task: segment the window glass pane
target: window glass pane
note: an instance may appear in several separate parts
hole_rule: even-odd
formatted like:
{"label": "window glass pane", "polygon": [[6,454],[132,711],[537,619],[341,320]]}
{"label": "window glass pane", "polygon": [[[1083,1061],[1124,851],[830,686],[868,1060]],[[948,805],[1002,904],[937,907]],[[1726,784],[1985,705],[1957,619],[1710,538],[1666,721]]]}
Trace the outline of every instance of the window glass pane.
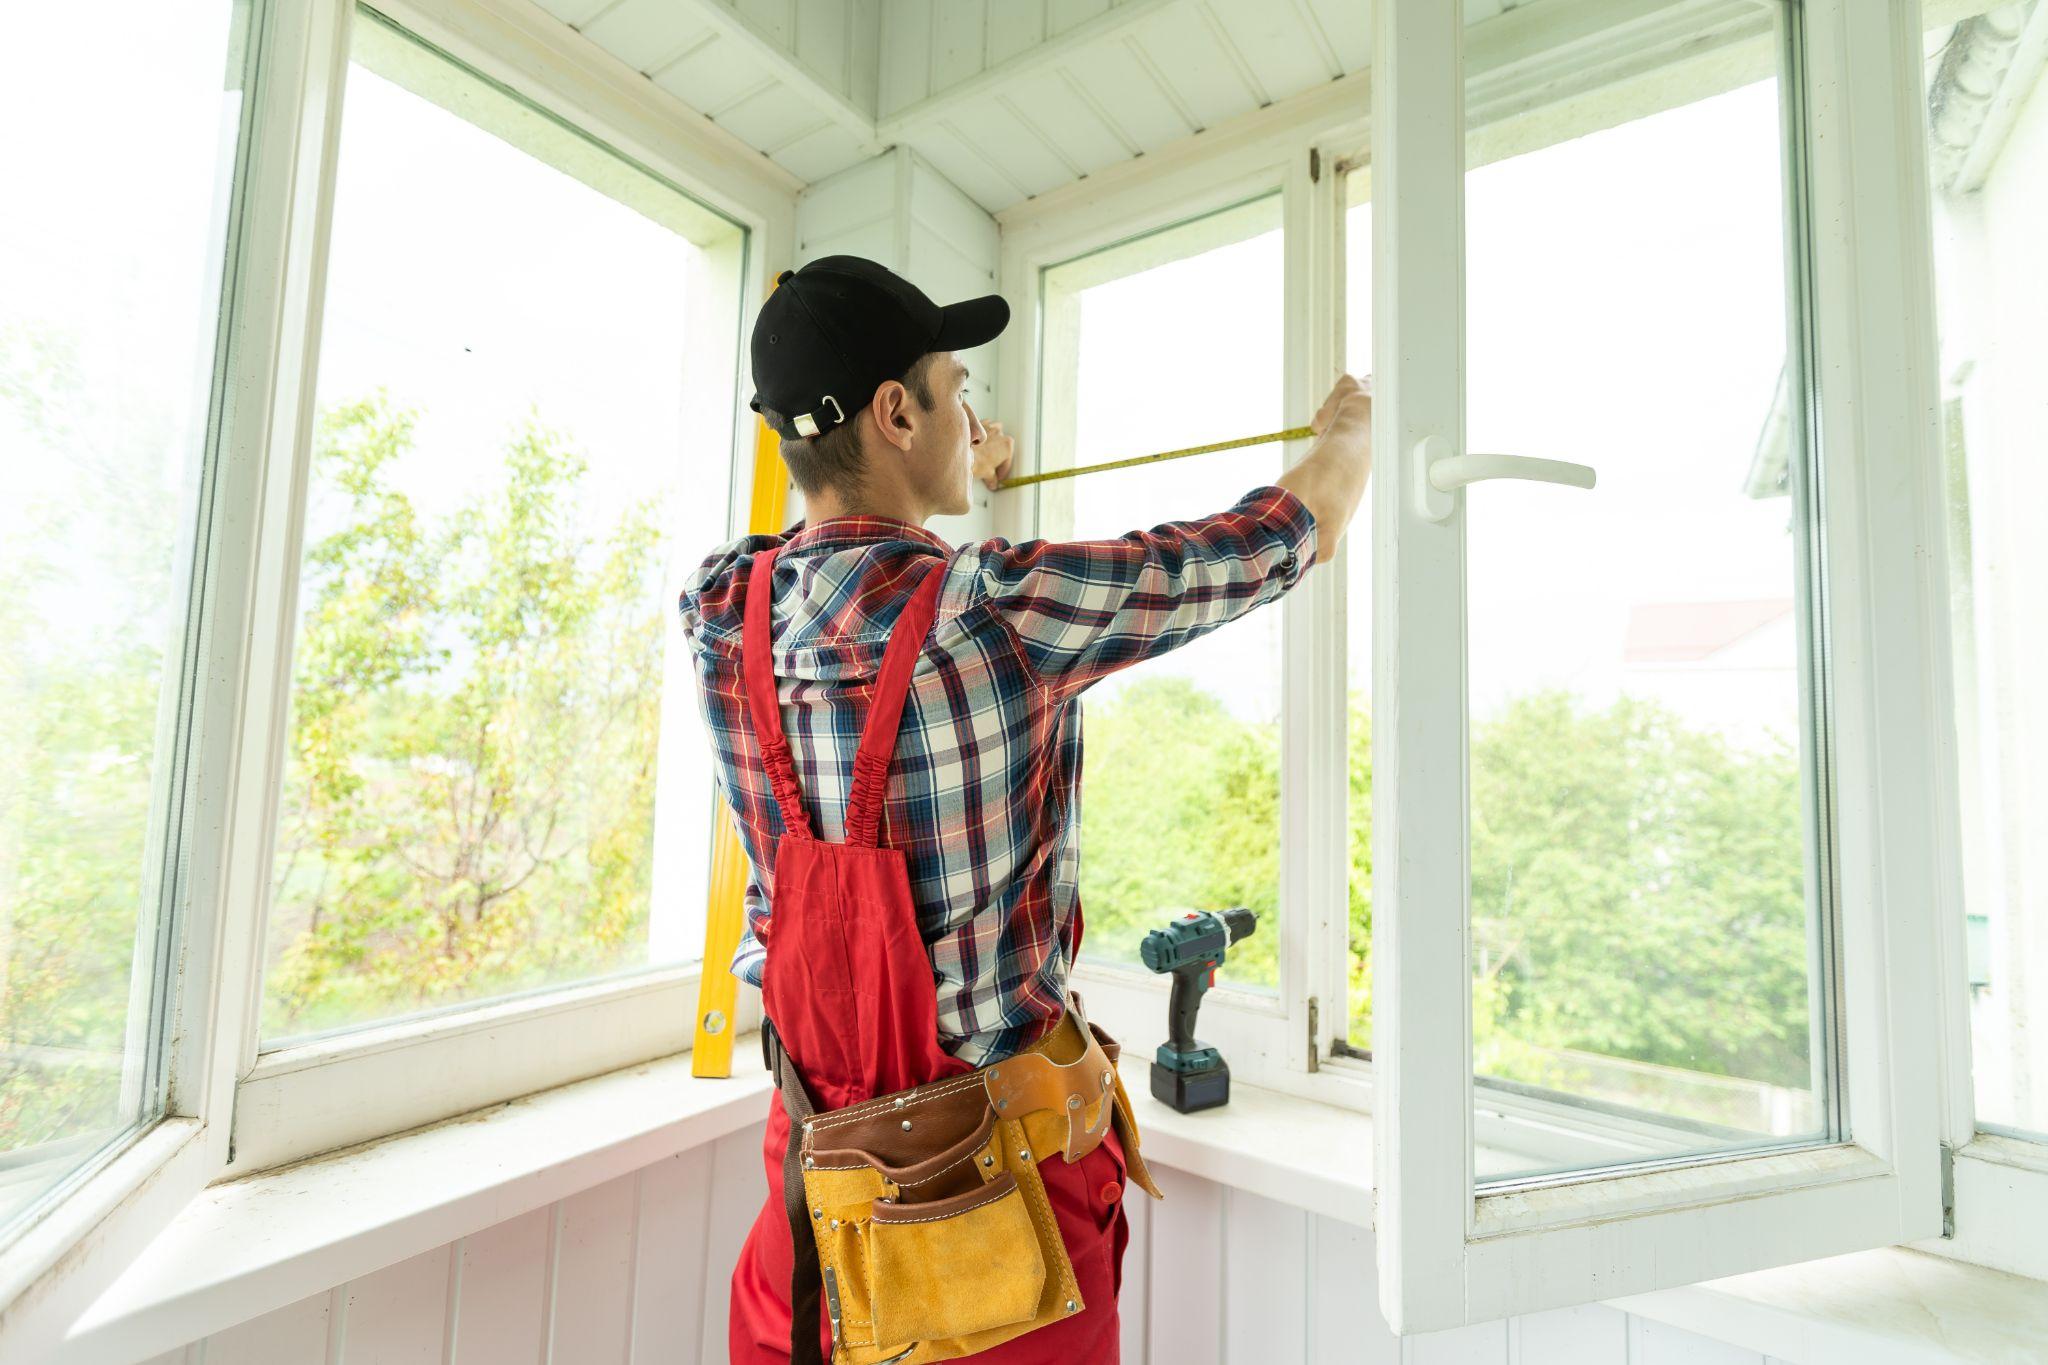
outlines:
{"label": "window glass pane", "polygon": [[1469,44],[1467,218],[1468,450],[1576,460],[1598,469],[1595,491],[1497,481],[1467,494],[1473,1064],[1482,1180],[1500,1180],[1826,1136],[1816,948],[1826,897],[1807,720],[1814,617],[1809,601],[1803,384],[1785,263],[1788,216],[1776,38],[1768,11],[1749,9],[1679,21],[1669,6],[1651,27],[1681,58],[1645,59],[1618,30],[1605,58],[1561,57],[1540,10],[1507,41]]}
{"label": "window glass pane", "polygon": [[1926,32],[1930,174],[1937,271],[1954,660],[1976,1113],[1981,1127],[2048,1137],[2048,712],[2040,703],[2040,679],[2048,673],[2048,542],[2039,529],[2048,491],[2043,435],[2048,427],[2048,259],[2048,79],[2025,47],[2048,39],[2048,9],[2004,3]]}
{"label": "window glass pane", "polygon": [[720,541],[728,522],[743,231],[646,172],[364,12],[353,33],[320,350],[318,410],[295,647],[289,756],[276,842],[262,1021],[266,1043],[700,955],[710,844],[711,779],[673,613],[688,548]]}
{"label": "window glass pane", "polygon": [[[1084,694],[1086,795],[1082,805],[1081,903],[1085,920],[1084,961],[1141,969],[1137,946],[1144,933],[1185,912],[1245,906],[1259,913],[1258,932],[1233,947],[1217,979],[1252,989],[1277,990],[1281,612],[1268,606],[1162,657],[1111,675]],[[1281,199],[1276,193],[1046,270],[1042,278],[1044,327],[1040,425],[1042,468],[1069,467],[1283,429]],[[1281,473],[1281,445],[1248,447],[1039,485],[1039,534],[1051,539],[1113,538],[1137,528],[1217,513]]]}
{"label": "window glass pane", "polygon": [[[1349,882],[1348,910],[1347,1045],[1362,1052],[1371,1048],[1372,850],[1372,750],[1371,746],[1372,630],[1373,625],[1371,512],[1370,494],[1344,532],[1347,670]],[[1345,258],[1345,371],[1362,378],[1372,373],[1372,216],[1369,167],[1358,167],[1345,175],[1344,246]]]}
{"label": "window glass pane", "polygon": [[8,202],[0,217],[0,698],[0,1241],[125,1134],[162,1113],[158,969],[165,924],[166,827],[182,759],[177,751],[183,658],[234,156],[241,119],[243,5],[197,3],[10,6],[0,60],[0,177]]}

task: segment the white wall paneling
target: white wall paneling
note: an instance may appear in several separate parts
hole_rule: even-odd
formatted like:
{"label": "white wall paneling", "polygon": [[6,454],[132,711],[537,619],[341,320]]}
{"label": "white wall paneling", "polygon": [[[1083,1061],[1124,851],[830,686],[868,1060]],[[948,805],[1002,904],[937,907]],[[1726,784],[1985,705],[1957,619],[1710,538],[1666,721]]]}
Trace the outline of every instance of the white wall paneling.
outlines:
{"label": "white wall paneling", "polygon": [[[854,254],[874,259],[905,276],[941,305],[997,292],[1001,234],[990,212],[909,147],[902,145],[806,188],[797,201],[795,267],[832,254]],[[1020,319],[1014,311],[1011,330],[996,342],[961,354],[970,371],[968,399],[983,420],[1006,418],[996,386],[999,352],[1020,330]],[[979,540],[996,533],[988,489],[977,483],[971,486],[972,509],[966,516],[933,518],[929,529],[955,545]]]}
{"label": "white wall paneling", "polygon": [[[766,1195],[757,1124],[285,1306],[251,1305],[251,1319],[152,1359],[148,1365],[367,1365],[537,1361],[565,1365],[661,1365],[725,1360],[728,1282],[739,1248]],[[1300,1361],[1315,1365],[1767,1365],[1766,1357],[1603,1305],[1572,1309],[1400,1340],[1389,1333],[1374,1304],[1371,1233],[1364,1229],[1162,1166],[1163,1202],[1134,1198],[1120,1309],[1126,1365],[1255,1365]]]}

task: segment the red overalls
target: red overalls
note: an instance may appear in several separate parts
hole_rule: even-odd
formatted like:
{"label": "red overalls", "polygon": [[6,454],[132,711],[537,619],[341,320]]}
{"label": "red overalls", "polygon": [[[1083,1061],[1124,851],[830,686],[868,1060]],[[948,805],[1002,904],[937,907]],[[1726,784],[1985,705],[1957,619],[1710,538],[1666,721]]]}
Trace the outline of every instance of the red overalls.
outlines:
{"label": "red overalls", "polygon": [[[742,664],[745,722],[754,732],[785,827],[777,846],[763,990],[764,1009],[821,1112],[973,1069],[938,1046],[934,973],[917,924],[903,852],[877,843],[884,793],[899,723],[917,661],[934,619],[946,561],[932,561],[891,632],[855,760],[844,844],[814,838],[783,729],[769,651],[774,548],[754,555],[744,602]],[[1125,1159],[1113,1130],[1077,1164],[1049,1156],[1039,1166],[1086,1307],[1082,1312],[1019,1336],[973,1358],[1006,1365],[1090,1365],[1118,1360],[1116,1295],[1129,1227],[1121,1209]],[[789,1122],[779,1093],[771,1099],[763,1151],[769,1190],[733,1274],[729,1324],[730,1359],[738,1365],[791,1361],[793,1244],[782,1191]],[[830,1324],[821,1312],[818,1323],[824,1358],[830,1359]]]}

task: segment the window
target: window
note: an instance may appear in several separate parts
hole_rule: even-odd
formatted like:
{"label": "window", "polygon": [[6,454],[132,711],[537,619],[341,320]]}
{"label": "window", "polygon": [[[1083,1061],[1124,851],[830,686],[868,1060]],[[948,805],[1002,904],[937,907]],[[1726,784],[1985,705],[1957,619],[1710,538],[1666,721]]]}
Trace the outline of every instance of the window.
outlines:
{"label": "window", "polygon": [[1938,898],[1939,815],[1925,782],[1936,694],[1923,670],[1896,666],[1918,648],[1909,482],[1914,425],[1880,291],[1906,268],[1891,244],[1838,230],[1897,194],[1906,150],[1869,140],[1908,70],[1880,11],[1830,0],[1706,9],[1675,3],[1587,14],[1529,5],[1472,24],[1429,0],[1385,0],[1376,7],[1375,59],[1401,78],[1375,85],[1373,185],[1377,426],[1373,916],[1375,1111],[1383,1305],[1402,1331],[1447,1326],[1925,1236],[1940,1225],[1929,910]]}
{"label": "window", "polygon": [[711,779],[671,608],[690,557],[723,539],[728,517],[742,230],[664,181],[365,10],[354,25],[335,192],[291,697],[290,744],[276,834],[262,1010],[263,1046],[644,968],[694,961],[701,953],[711,841]]}
{"label": "window", "polygon": [[[1371,731],[1373,668],[1372,526],[1368,509],[1362,508],[1348,529],[1341,553],[1345,561],[1346,715],[1346,813],[1345,1008],[1340,1052],[1368,1054],[1371,1048],[1372,842],[1373,797]],[[1338,166],[1343,179],[1342,244],[1344,267],[1344,326],[1342,343],[1345,373],[1363,377],[1372,374],[1372,219],[1370,162],[1352,167]]]}
{"label": "window", "polygon": [[[1270,606],[1171,653],[1111,676],[1085,694],[1081,899],[1085,921],[1084,962],[1141,969],[1137,946],[1145,933],[1181,913],[1245,906],[1259,913],[1259,930],[1231,950],[1217,980],[1266,993],[1278,990],[1280,926],[1281,613]],[[1071,467],[1283,429],[1284,294],[1280,194],[1267,195],[1046,268],[1041,277],[1043,329],[1040,468]],[[1281,446],[1265,444],[1037,485],[1039,534],[1052,539],[1112,539],[1134,528],[1219,512],[1281,472]]]}
{"label": "window", "polygon": [[[1783,170],[1778,153],[1778,82],[1763,78],[1667,110],[1611,93],[1582,98],[1577,119],[1534,135],[1471,116],[1466,190],[1469,426],[1472,448],[1552,455],[1598,466],[1595,496],[1500,484],[1471,500],[1468,525],[1475,1047],[1490,1175],[1534,1175],[1584,1154],[1604,1162],[1635,1144],[1664,1153],[1814,1136],[1823,1128],[1808,967],[1817,939],[1801,787],[1797,568],[1805,539],[1789,497]],[[1353,784],[1350,1046],[1369,1047],[1371,550],[1362,534],[1351,547],[1347,593]],[[1346,175],[1346,351],[1351,372],[1370,372],[1371,214],[1367,166]],[[1499,1120],[1534,1101],[1592,1121],[1579,1141]],[[1704,390],[1725,397],[1678,422]]]}
{"label": "window", "polygon": [[1779,80],[1748,67],[1674,104],[1668,82],[1634,99],[1604,89],[1581,97],[1579,119],[1532,134],[1488,116],[1483,76],[1469,76],[1466,208],[1467,446],[1581,462],[1599,471],[1591,492],[1512,482],[1473,492],[1466,515],[1473,1046],[1483,1129],[1498,1099],[1549,1097],[1594,1118],[1577,1144],[1481,1153],[1489,1180],[1534,1176],[1646,1154],[1698,1153],[1818,1139],[1831,1132],[1825,1043],[1831,850],[1827,792],[1824,604],[1805,570],[1814,546],[1797,317],[1785,267],[1787,214]]}
{"label": "window", "polygon": [[0,57],[0,178],[10,206],[0,217],[0,592],[0,1246],[165,1112],[170,968],[181,927],[179,802],[189,773],[195,522],[211,468],[215,343],[241,116],[247,8],[224,1],[189,5],[37,6],[10,13]]}

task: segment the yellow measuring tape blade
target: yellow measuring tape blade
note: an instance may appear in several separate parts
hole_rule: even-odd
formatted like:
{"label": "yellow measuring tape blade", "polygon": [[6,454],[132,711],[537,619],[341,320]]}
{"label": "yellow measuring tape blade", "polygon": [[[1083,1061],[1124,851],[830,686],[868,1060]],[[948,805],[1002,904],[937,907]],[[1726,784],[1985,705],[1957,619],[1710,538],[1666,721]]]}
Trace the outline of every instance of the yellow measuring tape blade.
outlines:
{"label": "yellow measuring tape blade", "polygon": [[1276,432],[1240,438],[1146,455],[1032,474],[1006,479],[1000,491],[1044,482],[1111,470],[1138,466],[1230,449],[1290,440],[1311,438],[1315,433],[1309,426],[1299,426]]}
{"label": "yellow measuring tape blade", "polygon": [[[692,1074],[698,1077],[731,1076],[735,1009],[739,984],[729,967],[742,935],[747,862],[733,815],[721,796],[717,800],[705,939],[692,1058]],[[789,478],[776,433],[758,418],[748,525],[749,534],[773,534],[784,529]]]}

